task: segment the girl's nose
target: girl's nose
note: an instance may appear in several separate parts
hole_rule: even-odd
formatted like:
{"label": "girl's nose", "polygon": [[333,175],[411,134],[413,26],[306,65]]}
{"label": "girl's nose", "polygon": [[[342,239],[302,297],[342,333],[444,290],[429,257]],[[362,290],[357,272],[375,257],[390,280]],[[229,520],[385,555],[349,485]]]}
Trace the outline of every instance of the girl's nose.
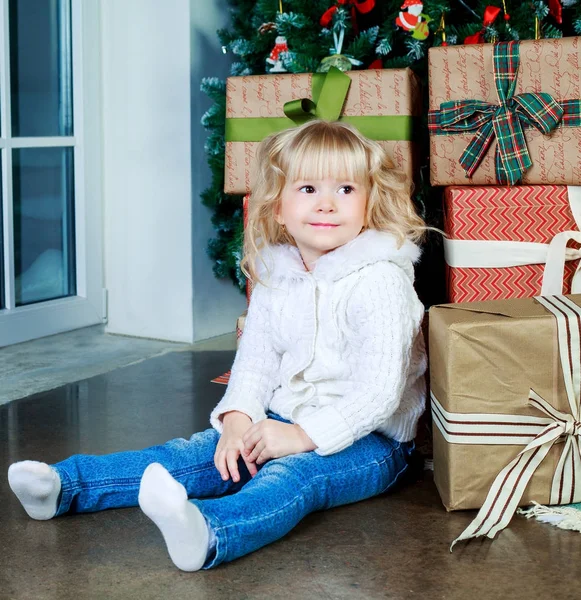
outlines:
{"label": "girl's nose", "polygon": [[316,210],[323,212],[327,212],[334,211],[335,207],[334,199],[333,199],[332,195],[328,194],[321,194],[318,205]]}

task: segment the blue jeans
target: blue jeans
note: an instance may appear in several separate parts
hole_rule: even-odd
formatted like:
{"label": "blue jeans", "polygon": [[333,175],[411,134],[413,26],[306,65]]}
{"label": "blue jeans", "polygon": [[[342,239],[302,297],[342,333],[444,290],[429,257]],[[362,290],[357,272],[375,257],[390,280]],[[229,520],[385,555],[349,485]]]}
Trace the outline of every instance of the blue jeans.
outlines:
{"label": "blue jeans", "polygon": [[[255,477],[251,477],[243,461],[239,460],[240,482],[223,481],[214,464],[214,454],[220,436],[213,428],[193,435],[190,439],[174,439],[164,444],[139,451],[131,451],[99,456],[75,455],[53,466],[61,478],[62,488],[57,514],[93,512],[106,509],[137,506],[140,481],[146,466],[155,462],[162,464],[185,488],[189,497],[205,517],[215,535],[216,545],[203,568],[211,568],[223,562],[233,560],[283,537],[309,513],[366,499],[387,491],[407,469],[409,457],[414,447],[413,442],[400,443],[373,432],[339,453],[328,456],[320,456],[314,452],[291,455],[264,463]],[[277,415],[269,414],[270,418],[287,422]]]}

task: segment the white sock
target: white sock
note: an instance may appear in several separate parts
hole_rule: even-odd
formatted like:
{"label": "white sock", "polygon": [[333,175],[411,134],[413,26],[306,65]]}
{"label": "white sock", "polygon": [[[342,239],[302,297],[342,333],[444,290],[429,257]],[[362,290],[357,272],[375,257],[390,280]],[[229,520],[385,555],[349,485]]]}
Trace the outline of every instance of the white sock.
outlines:
{"label": "white sock", "polygon": [[48,520],[55,516],[57,509],[57,503],[61,488],[61,482],[57,473],[47,464],[35,461],[23,461],[12,464],[8,470],[8,480],[11,488],[30,517],[37,520]]}
{"label": "white sock", "polygon": [[207,522],[196,506],[188,501],[186,490],[179,482],[175,480],[163,466],[158,463],[153,463],[147,467],[142,478],[139,493],[139,504],[144,513],[151,519],[160,530],[163,536],[171,559],[178,568],[184,571],[197,571],[202,567],[206,559],[208,551],[209,537]]}

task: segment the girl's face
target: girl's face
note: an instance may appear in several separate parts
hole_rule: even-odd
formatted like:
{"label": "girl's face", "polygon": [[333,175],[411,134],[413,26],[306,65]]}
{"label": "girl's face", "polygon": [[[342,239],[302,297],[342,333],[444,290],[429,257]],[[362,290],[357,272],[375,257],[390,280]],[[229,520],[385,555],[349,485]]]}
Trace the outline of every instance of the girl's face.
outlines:
{"label": "girl's face", "polygon": [[346,180],[324,179],[288,182],[282,192],[280,211],[275,217],[278,223],[285,226],[288,232],[294,239],[308,270],[312,270],[315,262],[319,257],[349,242],[359,235],[365,223],[367,196],[365,188],[362,184]]}

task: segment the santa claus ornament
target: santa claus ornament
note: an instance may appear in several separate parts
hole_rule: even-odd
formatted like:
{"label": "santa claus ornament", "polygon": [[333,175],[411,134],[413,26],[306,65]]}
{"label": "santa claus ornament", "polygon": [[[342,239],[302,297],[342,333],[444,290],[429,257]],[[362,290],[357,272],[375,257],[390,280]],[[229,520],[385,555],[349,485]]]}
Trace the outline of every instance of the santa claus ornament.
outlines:
{"label": "santa claus ornament", "polygon": [[269,69],[269,72],[274,73],[287,72],[283,65],[280,55],[285,52],[289,52],[286,37],[278,35],[275,40],[275,45],[269,56],[265,61],[273,66]]}
{"label": "santa claus ornament", "polygon": [[428,16],[422,13],[423,7],[421,0],[406,0],[402,6],[398,16],[395,21],[397,26],[412,34],[412,37],[422,40],[426,39],[430,35],[427,23],[431,20]]}

